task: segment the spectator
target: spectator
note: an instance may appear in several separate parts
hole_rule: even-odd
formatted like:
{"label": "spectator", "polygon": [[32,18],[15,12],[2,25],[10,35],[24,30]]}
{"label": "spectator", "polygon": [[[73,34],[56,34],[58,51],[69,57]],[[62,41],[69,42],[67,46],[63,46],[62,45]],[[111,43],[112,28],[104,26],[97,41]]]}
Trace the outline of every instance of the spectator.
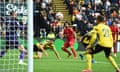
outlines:
{"label": "spectator", "polygon": [[113,41],[113,53],[116,58],[117,49],[117,45],[118,35],[118,29],[117,25],[115,21],[113,21],[111,26],[110,27],[112,33]]}

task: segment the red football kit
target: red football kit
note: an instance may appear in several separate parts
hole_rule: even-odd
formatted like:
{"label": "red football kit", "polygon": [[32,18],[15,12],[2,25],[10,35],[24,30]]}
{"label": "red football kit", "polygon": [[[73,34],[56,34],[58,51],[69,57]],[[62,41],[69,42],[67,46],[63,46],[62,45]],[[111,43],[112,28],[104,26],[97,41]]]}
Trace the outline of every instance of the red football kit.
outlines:
{"label": "red football kit", "polygon": [[113,48],[114,46],[114,53],[118,52],[117,51],[116,47],[117,49],[117,45],[118,35],[118,27],[116,26],[110,26],[110,28],[112,32],[113,39],[114,43],[113,46],[114,44]]}
{"label": "red football kit", "polygon": [[67,40],[66,41],[64,44],[64,47],[63,45],[62,50],[66,52],[67,54],[68,52],[68,57],[72,56],[71,55],[71,52],[68,50],[67,49],[69,46],[74,56],[74,59],[78,58],[76,56],[76,51],[74,49],[74,41],[75,43],[74,30],[71,28],[65,28],[63,33]]}
{"label": "red football kit", "polygon": [[73,45],[74,45],[74,40],[75,40],[74,36],[74,32],[72,28],[67,28],[65,29],[64,30],[64,34],[67,40],[64,45],[66,46],[64,47],[67,47]]}

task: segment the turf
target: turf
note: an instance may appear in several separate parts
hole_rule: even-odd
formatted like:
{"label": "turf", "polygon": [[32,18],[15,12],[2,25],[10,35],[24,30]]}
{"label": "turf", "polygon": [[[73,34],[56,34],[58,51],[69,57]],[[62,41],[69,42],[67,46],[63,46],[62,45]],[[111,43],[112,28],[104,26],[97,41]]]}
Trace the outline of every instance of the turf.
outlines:
{"label": "turf", "polygon": [[[34,59],[34,72],[82,72],[82,70],[86,68],[86,57],[85,60],[82,61],[79,56],[78,57],[75,61],[73,58],[73,56],[72,56],[69,58],[68,59],[66,54],[67,53],[65,53],[61,51],[59,51],[60,54],[62,59],[60,60],[59,61],[53,52],[48,50],[49,51],[47,51],[49,55],[47,58],[43,53],[43,57],[40,59]],[[0,58],[0,72],[28,72],[27,69],[29,67],[25,66],[18,65],[18,57],[19,51],[17,50],[11,50],[2,58]],[[111,65],[105,57],[103,52],[100,53],[95,55],[94,58],[96,61],[97,62],[93,64],[93,72],[116,72],[112,65]],[[114,57],[120,68],[120,52],[119,54],[118,52],[117,57]],[[80,55],[78,54],[81,52],[77,51],[77,55]],[[12,57],[13,53],[17,54],[16,53],[18,54],[14,56],[13,55]],[[26,63],[27,62],[27,58],[25,58]],[[13,62],[12,58],[15,59]],[[10,59],[9,56],[10,58],[11,56],[11,60],[7,60]],[[10,64],[12,65],[9,65]],[[11,70],[8,70],[9,69]]]}
{"label": "turf", "polygon": [[[34,72],[82,72],[82,70],[86,68],[86,60],[84,60],[82,61],[78,55],[78,58],[75,60],[74,60],[72,55],[71,58],[67,58],[65,53],[64,52],[60,52],[60,54],[62,58],[61,60],[58,60],[54,54],[53,52],[49,52],[49,56],[47,57],[43,56],[43,58],[41,59],[34,59]],[[93,72],[116,72],[112,65],[111,65],[105,57],[103,51],[102,53],[96,54],[94,57],[96,61],[97,62],[93,64]],[[119,66],[120,66],[120,52],[115,59]],[[78,52],[77,52],[78,54],[80,53]]]}

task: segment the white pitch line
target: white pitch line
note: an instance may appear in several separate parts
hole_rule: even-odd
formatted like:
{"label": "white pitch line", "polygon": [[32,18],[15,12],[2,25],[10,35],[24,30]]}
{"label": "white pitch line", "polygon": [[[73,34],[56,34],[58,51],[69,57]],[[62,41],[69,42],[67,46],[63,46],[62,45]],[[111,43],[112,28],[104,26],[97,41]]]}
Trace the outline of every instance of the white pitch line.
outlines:
{"label": "white pitch line", "polygon": [[[72,60],[63,60],[65,59],[61,60],[57,60],[52,59],[48,60],[40,60],[43,61],[68,61],[79,62],[81,60],[75,60],[75,61],[71,59]],[[97,61],[94,63],[105,64],[111,64],[108,62]],[[81,62],[87,62],[85,60]],[[119,65],[120,66],[119,62],[117,65]]]}
{"label": "white pitch line", "polygon": [[[74,62],[80,62],[82,61],[78,60],[73,61],[75,60],[57,60],[51,59],[49,60],[41,60],[41,62],[44,61],[42,62],[47,61],[58,61],[63,62],[64,61],[65,62],[69,61]],[[111,64],[108,62],[97,61],[94,63],[105,64]],[[83,61],[82,62],[86,62],[85,60]],[[119,65],[120,66],[119,62],[117,65]]]}
{"label": "white pitch line", "polygon": [[[105,64],[111,64],[108,62],[103,62],[97,61],[94,63]],[[116,64],[119,65],[120,67],[120,64]]]}

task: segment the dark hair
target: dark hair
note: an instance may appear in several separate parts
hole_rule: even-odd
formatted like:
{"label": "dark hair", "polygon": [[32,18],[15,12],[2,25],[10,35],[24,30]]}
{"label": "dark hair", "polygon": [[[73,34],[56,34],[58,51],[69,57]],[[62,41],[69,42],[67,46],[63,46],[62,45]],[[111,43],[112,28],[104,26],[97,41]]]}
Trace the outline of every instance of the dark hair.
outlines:
{"label": "dark hair", "polygon": [[67,23],[69,25],[71,24],[67,21],[65,21],[64,24],[65,27]]}
{"label": "dark hair", "polygon": [[12,15],[16,12],[12,10],[10,13],[10,15]]}
{"label": "dark hair", "polygon": [[95,19],[99,22],[103,22],[104,21],[104,17],[100,15]]}
{"label": "dark hair", "polygon": [[50,41],[55,41],[55,38],[49,38]]}

